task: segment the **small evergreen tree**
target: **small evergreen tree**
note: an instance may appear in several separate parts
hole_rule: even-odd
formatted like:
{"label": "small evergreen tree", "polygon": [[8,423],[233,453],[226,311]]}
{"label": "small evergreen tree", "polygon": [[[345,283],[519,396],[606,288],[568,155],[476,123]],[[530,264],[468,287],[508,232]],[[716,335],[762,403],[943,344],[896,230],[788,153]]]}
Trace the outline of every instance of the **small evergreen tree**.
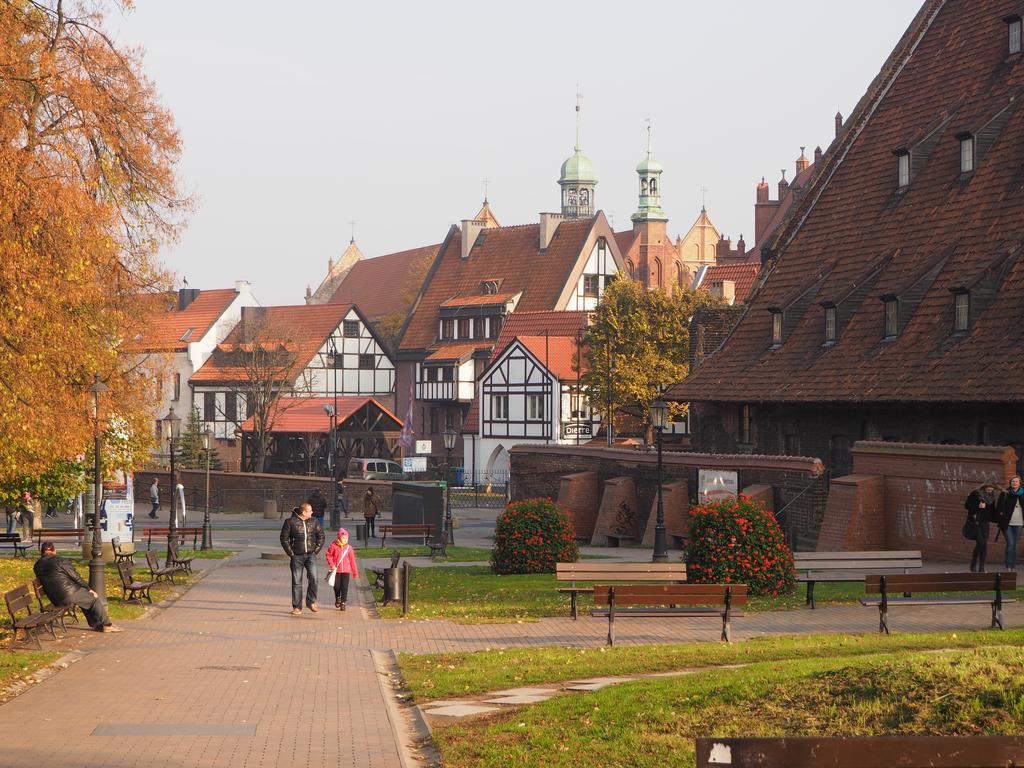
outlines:
{"label": "small evergreen tree", "polygon": [[[203,425],[198,408],[192,407],[185,431],[177,442],[178,453],[176,461],[182,468],[193,469],[206,469],[207,463]],[[216,448],[211,441],[210,454],[210,470],[221,470],[221,462]]]}

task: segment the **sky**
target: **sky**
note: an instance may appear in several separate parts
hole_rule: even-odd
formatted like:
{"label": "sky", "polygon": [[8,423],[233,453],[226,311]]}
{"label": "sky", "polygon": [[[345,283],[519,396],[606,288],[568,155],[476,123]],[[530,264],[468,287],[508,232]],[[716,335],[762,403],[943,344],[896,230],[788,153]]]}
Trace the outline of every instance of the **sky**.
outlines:
{"label": "sky", "polygon": [[597,171],[596,203],[621,231],[637,205],[636,165],[646,151],[646,120],[651,120],[654,155],[663,166],[662,197],[671,235],[684,235],[705,205],[720,233],[752,242],[755,186],[762,176],[774,187],[784,167],[790,180],[801,146],[826,148],[834,135],[834,113],[849,114],[920,6],[920,0],[866,0],[842,4],[817,0],[613,3],[609,2],[341,2],[271,3],[264,0],[138,0],[134,12],[111,14],[107,26],[120,44],[145,50],[144,67],[179,126],[185,148],[178,171],[184,188],[198,203],[179,242],[163,248],[163,263],[194,288],[221,288],[246,278],[263,305],[300,304],[308,285],[315,289],[353,235],[367,258],[439,242],[452,224],[477,213],[485,191],[501,224],[535,223],[540,212],[559,210],[558,173],[574,145],[576,93],[582,93],[581,147]]}

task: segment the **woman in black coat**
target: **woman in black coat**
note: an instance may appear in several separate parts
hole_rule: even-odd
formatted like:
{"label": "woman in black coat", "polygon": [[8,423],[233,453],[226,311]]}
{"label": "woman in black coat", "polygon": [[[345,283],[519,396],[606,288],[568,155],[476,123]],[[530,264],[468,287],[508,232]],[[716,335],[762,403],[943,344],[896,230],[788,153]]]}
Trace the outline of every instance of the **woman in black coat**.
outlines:
{"label": "woman in black coat", "polygon": [[971,572],[985,572],[986,568],[987,549],[990,522],[999,520],[996,509],[997,490],[993,485],[986,483],[975,490],[968,496],[964,506],[968,513],[968,522],[975,522],[975,545],[972,555],[970,568]]}

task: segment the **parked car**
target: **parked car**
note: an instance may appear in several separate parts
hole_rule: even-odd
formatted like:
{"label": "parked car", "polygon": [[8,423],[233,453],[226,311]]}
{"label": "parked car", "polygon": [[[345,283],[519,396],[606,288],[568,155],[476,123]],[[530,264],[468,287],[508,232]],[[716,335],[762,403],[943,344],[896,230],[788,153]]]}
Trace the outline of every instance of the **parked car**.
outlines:
{"label": "parked car", "polygon": [[376,458],[356,458],[349,461],[347,472],[347,477],[351,479],[382,480],[400,480],[404,478],[402,466],[394,461]]}

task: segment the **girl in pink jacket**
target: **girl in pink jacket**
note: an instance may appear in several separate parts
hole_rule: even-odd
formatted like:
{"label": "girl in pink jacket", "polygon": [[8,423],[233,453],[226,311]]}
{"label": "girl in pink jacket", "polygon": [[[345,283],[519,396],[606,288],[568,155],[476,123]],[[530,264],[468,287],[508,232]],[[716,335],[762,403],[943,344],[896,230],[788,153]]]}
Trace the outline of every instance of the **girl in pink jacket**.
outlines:
{"label": "girl in pink jacket", "polygon": [[352,576],[358,578],[359,574],[354,550],[349,544],[349,535],[347,529],[341,528],[338,532],[337,537],[328,547],[326,551],[326,559],[330,574],[327,581],[333,580],[336,608],[342,611],[346,610],[346,605],[349,583]]}

